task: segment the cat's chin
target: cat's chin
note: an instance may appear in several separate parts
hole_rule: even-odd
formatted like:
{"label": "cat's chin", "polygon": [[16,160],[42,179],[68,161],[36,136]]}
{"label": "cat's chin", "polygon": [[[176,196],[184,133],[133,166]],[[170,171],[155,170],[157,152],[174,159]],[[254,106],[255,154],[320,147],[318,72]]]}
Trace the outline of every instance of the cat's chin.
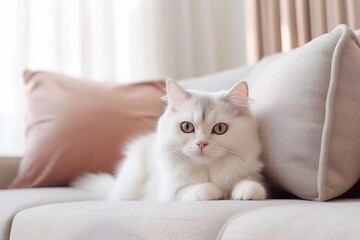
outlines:
{"label": "cat's chin", "polygon": [[225,154],[225,151],[219,147],[215,149],[213,148],[206,149],[202,151],[198,149],[185,149],[185,151],[183,151],[183,154],[191,158],[197,158],[203,161],[204,160],[210,160],[220,158]]}
{"label": "cat's chin", "polygon": [[215,161],[216,161],[217,157],[215,157],[205,153],[198,153],[200,154],[196,154],[192,156],[191,157],[192,161],[193,161],[200,164],[209,164]]}

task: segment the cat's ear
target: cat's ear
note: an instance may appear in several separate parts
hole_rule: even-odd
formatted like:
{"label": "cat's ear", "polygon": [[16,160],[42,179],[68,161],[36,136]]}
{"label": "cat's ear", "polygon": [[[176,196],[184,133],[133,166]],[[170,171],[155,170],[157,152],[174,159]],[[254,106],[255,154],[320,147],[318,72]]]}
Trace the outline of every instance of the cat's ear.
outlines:
{"label": "cat's ear", "polygon": [[178,84],[174,81],[170,79],[168,79],[166,85],[166,90],[167,94],[166,98],[167,100],[168,106],[171,110],[175,111],[186,101],[190,98],[190,95]]}
{"label": "cat's ear", "polygon": [[248,90],[247,83],[245,82],[240,82],[238,83],[230,89],[230,90],[226,95],[224,99],[227,102],[235,106],[240,108],[242,111],[246,110],[246,109],[248,105]]}

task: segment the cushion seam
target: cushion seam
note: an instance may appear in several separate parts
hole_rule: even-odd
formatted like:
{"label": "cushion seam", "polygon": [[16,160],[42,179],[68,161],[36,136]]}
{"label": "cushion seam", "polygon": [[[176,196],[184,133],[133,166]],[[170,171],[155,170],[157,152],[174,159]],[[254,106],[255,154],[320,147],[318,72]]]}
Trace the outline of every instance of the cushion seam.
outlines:
{"label": "cushion seam", "polygon": [[324,123],[322,132],[320,152],[318,170],[317,185],[318,191],[318,197],[314,199],[318,201],[323,201],[327,200],[326,185],[326,176],[328,160],[329,155],[332,129],[333,125],[334,113],[334,109],[335,95],[337,88],[337,84],[339,80],[339,65],[342,52],[344,46],[349,35],[349,31],[347,27],[341,26],[342,32],[338,41],[335,47],[334,52],[332,56],[331,67],[331,72],[328,90],[326,99]]}
{"label": "cushion seam", "polygon": [[277,207],[282,206],[302,206],[308,204],[312,204],[312,202],[306,202],[305,199],[303,204],[290,204],[276,205],[266,206],[256,207],[242,211],[241,212],[236,214],[229,218],[221,228],[218,235],[216,239],[219,240],[221,240],[223,237],[226,230],[231,223],[237,218],[244,215],[248,214],[248,213],[269,208]]}

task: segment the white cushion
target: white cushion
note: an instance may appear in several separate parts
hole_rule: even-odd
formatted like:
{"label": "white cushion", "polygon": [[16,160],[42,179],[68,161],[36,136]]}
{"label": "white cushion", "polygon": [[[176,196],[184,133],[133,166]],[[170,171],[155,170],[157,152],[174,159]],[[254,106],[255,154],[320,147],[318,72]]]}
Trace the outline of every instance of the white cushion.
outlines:
{"label": "white cushion", "polygon": [[259,121],[261,138],[263,145],[263,153],[262,157],[265,163],[265,172],[269,179],[282,188],[304,199],[324,201],[337,197],[349,190],[358,180],[360,175],[360,57],[360,44],[354,33],[344,25],[340,25],[331,32],[315,39],[305,45],[286,54],[274,56],[270,61],[262,62],[255,66],[247,77],[250,91],[250,97],[254,99],[253,112]]}

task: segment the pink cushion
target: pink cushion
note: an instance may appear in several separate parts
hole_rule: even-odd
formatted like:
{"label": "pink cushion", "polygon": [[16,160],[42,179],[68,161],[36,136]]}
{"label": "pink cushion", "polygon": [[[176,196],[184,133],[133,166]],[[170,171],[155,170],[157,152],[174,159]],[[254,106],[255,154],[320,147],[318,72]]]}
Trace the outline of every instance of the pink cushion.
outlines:
{"label": "pink cushion", "polygon": [[58,186],[65,185],[81,174],[87,172],[113,172],[118,160],[122,158],[121,151],[127,141],[136,136],[154,130],[157,119],[162,112],[163,105],[160,99],[163,94],[164,82],[160,81],[154,81],[131,84],[118,85],[90,82],[49,72],[37,72],[25,71],[25,77],[26,91],[28,103],[27,130],[26,137],[27,146],[25,154],[21,162],[18,175],[9,187],[14,188],[52,186]]}

